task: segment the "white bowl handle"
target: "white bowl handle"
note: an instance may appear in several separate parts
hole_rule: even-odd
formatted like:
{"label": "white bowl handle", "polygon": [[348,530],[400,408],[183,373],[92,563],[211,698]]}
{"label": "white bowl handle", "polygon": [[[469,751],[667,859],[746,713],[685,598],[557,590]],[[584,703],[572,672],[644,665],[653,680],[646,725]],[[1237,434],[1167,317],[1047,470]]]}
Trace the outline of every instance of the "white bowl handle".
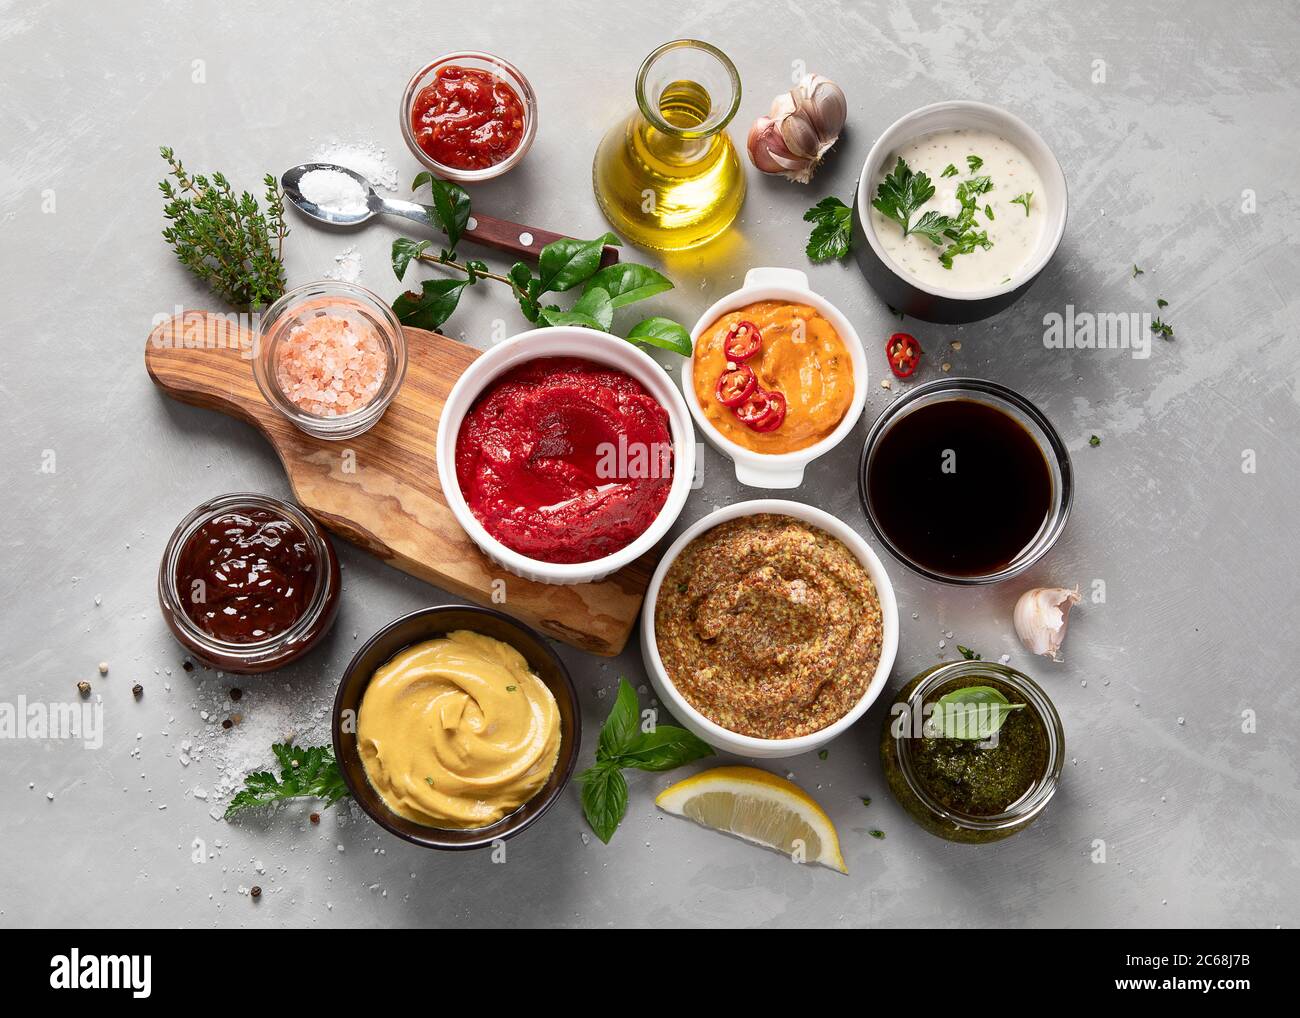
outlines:
{"label": "white bowl handle", "polygon": [[781,287],[808,291],[809,285],[807,276],[803,271],[779,267],[755,267],[747,271],[744,281],[744,287],[759,286]]}
{"label": "white bowl handle", "polygon": [[751,487],[770,489],[791,489],[799,487],[802,483],[805,464],[800,463],[783,466],[773,466],[736,461],[734,465],[737,479],[741,484]]}

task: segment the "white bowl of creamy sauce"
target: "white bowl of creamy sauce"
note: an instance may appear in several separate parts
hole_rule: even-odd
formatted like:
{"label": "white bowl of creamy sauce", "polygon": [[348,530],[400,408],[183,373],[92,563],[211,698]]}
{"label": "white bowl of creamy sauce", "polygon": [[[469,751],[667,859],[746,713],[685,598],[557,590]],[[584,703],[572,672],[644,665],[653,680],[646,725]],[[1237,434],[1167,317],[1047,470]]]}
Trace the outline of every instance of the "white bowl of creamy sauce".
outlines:
{"label": "white bowl of creamy sauce", "polygon": [[945,322],[974,321],[1002,309],[1018,297],[1053,256],[1064,232],[1067,200],[1065,178],[1051,150],[1028,125],[1008,112],[978,102],[952,101],[925,107],[901,118],[879,137],[866,161],[855,201],[854,255],[873,285],[893,308],[922,319]]}

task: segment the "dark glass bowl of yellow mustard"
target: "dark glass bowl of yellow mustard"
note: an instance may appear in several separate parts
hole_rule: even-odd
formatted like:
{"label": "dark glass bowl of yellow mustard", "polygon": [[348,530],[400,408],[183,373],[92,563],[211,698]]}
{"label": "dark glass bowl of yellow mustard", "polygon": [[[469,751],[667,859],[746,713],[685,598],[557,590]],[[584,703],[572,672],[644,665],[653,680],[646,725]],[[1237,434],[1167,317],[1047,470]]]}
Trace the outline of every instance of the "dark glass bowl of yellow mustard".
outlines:
{"label": "dark glass bowl of yellow mustard", "polygon": [[[1058,788],[1064,757],[1064,735],[1060,716],[1042,688],[1028,676],[1008,666],[977,661],[959,661],[937,665],[917,675],[897,693],[884,724],[880,742],[881,761],[891,793],[915,821],[932,834],[953,842],[977,844],[1000,840],[1024,829],[1042,814]],[[990,686],[1004,695],[1010,704],[1024,704],[1008,714],[995,738],[987,740],[945,738],[925,722],[942,696],[966,686]]]}

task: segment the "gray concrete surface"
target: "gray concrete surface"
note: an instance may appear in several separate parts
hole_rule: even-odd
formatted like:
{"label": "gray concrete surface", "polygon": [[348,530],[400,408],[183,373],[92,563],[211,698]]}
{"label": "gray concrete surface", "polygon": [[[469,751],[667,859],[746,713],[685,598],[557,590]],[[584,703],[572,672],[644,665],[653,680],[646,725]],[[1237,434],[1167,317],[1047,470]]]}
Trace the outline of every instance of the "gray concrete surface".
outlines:
{"label": "gray concrete surface", "polygon": [[[705,2],[599,3],[435,5],[24,3],[0,8],[0,209],[3,425],[0,650],[4,701],[69,702],[85,678],[103,702],[104,745],[0,739],[0,925],[335,925],[1292,926],[1300,903],[1296,605],[1297,370],[1300,15],[1284,2],[1135,4]],[[344,545],[346,599],[333,637],[303,662],[268,679],[241,679],[243,724],[223,733],[233,679],[186,673],[154,603],[154,571],[170,529],[193,504],[230,489],[288,493],[278,461],[250,427],[161,398],[147,379],[140,354],[154,314],[214,304],[160,241],[159,144],[171,144],[194,169],[220,168],[242,185],[307,158],[331,139],[382,145],[405,185],[417,167],[401,143],[395,107],[407,75],[430,56],[457,46],[496,50],[524,67],[541,95],[541,134],[520,169],[473,192],[482,209],[586,236],[604,229],[588,181],[599,135],[630,108],[636,64],[657,43],[684,35],[715,41],[737,60],[746,91],[733,138],[785,87],[793,60],[838,79],[850,97],[850,129],[810,188],[754,175],[742,220],[725,242],[668,264],[680,286],[657,306],[689,323],[756,263],[798,266],[854,320],[872,353],[896,323],[851,266],[807,267],[801,211],[827,193],[847,198],[872,138],[898,115],[930,101],[961,96],[1004,105],[1024,117],[1054,146],[1072,187],[1069,228],[1058,257],[1020,305],[986,323],[955,329],[910,323],[926,350],[925,379],[941,371],[997,378],[1035,399],[1068,439],[1079,483],[1072,521],[1059,547],[1024,580],[977,592],[929,585],[888,561],[902,605],[903,639],[893,684],[966,645],[1031,671],[1063,712],[1070,757],[1058,799],[1034,828],[996,847],[949,846],[916,828],[884,789],[875,753],[883,703],[828,752],[787,762],[838,824],[851,876],[805,867],[657,813],[651,799],[669,775],[634,775],[630,813],[610,847],[586,837],[576,787],[497,864],[488,853],[440,854],[405,845],[344,805],[312,828],[301,809],[234,826],[211,818],[224,774],[264,759],[275,735],[325,740],[324,709],[357,642],[397,615],[448,597]],[[1177,333],[1140,361],[1123,352],[1045,350],[1042,319],[1053,311],[1150,312],[1160,296]],[[321,277],[350,244],[363,258],[362,282],[390,298],[399,291],[385,257],[395,230],[382,225],[345,238],[294,221],[288,256],[291,283]],[[1031,658],[1015,640],[1010,610],[1022,587],[1078,583],[1090,598],[1075,611],[1062,665]],[[851,477],[867,424],[892,398],[874,384],[857,434],[811,470],[795,498],[823,505],[866,532]],[[617,661],[562,649],[581,689],[589,757],[617,676],[645,683],[636,640]],[[520,322],[499,293],[468,297],[448,332],[482,344],[496,320]],[[677,526],[747,494],[710,450],[704,480]]]}

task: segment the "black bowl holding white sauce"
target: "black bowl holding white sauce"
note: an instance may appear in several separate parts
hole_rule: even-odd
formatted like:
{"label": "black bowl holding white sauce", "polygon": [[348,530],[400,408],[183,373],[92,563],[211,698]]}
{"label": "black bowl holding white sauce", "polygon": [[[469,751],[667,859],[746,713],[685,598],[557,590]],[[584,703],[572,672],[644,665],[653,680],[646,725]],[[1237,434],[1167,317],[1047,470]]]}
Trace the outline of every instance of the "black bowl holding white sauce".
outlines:
{"label": "black bowl holding white sauce", "polygon": [[[1056,252],[1064,232],[1068,206],[1066,179],[1052,151],[1024,121],[997,107],[970,101],[946,101],[921,108],[897,120],[877,139],[866,160],[853,203],[853,251],[858,264],[877,293],[896,311],[927,321],[956,325],[980,320],[1007,308],[1025,292]],[[901,225],[872,206],[884,180],[899,169],[900,156],[910,174],[925,173],[934,189],[933,196],[913,208],[897,210],[913,231],[905,236]],[[946,218],[947,230],[916,231],[927,211]]]}

